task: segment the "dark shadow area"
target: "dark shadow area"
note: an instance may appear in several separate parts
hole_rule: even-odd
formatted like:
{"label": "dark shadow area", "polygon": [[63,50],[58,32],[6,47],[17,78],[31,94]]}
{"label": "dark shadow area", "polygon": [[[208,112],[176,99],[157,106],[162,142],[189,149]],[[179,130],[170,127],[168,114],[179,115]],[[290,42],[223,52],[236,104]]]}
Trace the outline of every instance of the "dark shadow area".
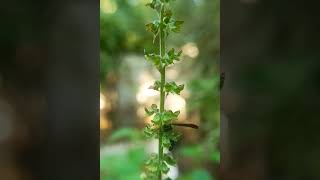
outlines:
{"label": "dark shadow area", "polygon": [[319,5],[316,1],[302,1],[238,0],[229,0],[221,2],[221,70],[226,72],[225,86],[221,95],[221,102],[222,122],[221,133],[223,145],[221,155],[221,179],[230,180],[307,180],[320,179],[320,150],[319,133],[320,123],[319,118],[320,88],[320,22],[318,18],[320,14]]}
{"label": "dark shadow area", "polygon": [[0,179],[7,180],[70,180],[75,179],[80,180],[99,179],[99,87],[99,1],[84,0],[80,1],[69,1],[7,0],[1,2],[0,13],[1,26],[0,31],[0,160]]}

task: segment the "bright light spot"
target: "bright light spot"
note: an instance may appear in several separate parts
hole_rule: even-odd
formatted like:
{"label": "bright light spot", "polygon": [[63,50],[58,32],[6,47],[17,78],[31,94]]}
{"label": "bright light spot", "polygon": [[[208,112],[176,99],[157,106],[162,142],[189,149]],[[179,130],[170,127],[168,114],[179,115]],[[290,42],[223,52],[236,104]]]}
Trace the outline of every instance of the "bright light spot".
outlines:
{"label": "bright light spot", "polygon": [[183,54],[188,56],[192,58],[196,58],[199,54],[199,50],[196,44],[194,43],[189,43],[185,44],[182,48],[183,52]]}
{"label": "bright light spot", "polygon": [[185,99],[180,96],[173,95],[169,95],[166,100],[166,109],[171,109],[173,111],[178,111],[179,109],[180,113],[179,118],[180,120],[184,120],[186,117],[186,103]]}
{"label": "bright light spot", "polygon": [[100,92],[100,110],[104,109],[106,107],[106,103],[105,98]]}
{"label": "bright light spot", "polygon": [[100,7],[102,11],[108,14],[112,14],[116,12],[118,7],[117,6],[116,2],[113,0],[101,0],[100,3]]}
{"label": "bright light spot", "polygon": [[156,91],[148,88],[155,82],[151,81],[153,82],[148,82],[141,85],[138,92],[136,96],[137,101],[142,104],[142,103],[146,103],[149,99],[150,100],[149,98],[159,95],[160,94]]}

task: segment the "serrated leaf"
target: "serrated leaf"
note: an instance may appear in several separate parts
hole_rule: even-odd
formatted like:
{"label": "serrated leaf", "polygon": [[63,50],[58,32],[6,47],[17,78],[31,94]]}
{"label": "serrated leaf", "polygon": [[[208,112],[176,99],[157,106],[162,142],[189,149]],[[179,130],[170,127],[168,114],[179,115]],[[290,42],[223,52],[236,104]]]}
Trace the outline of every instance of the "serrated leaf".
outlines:
{"label": "serrated leaf", "polygon": [[156,104],[152,104],[151,107],[154,112],[157,112],[158,110],[158,108]]}
{"label": "serrated leaf", "polygon": [[146,30],[153,33],[153,34],[157,34],[159,30],[159,26],[157,24],[153,23],[149,23],[144,26],[146,26]]}
{"label": "serrated leaf", "polygon": [[175,21],[174,24],[174,28],[171,30],[176,33],[180,32],[182,26],[184,22],[185,21]]}
{"label": "serrated leaf", "polygon": [[153,137],[156,133],[154,128],[150,126],[152,125],[148,124],[147,124],[143,131],[144,135],[148,138],[149,138]]}
{"label": "serrated leaf", "polygon": [[174,82],[167,82],[165,85],[165,90],[167,93],[171,93],[180,95],[180,92],[184,89],[184,85],[178,85]]}
{"label": "serrated leaf", "polygon": [[177,141],[179,140],[181,135],[178,133],[171,131],[168,136],[170,139],[171,140],[175,142],[179,142]]}
{"label": "serrated leaf", "polygon": [[164,172],[162,173],[167,174],[170,169],[166,163],[164,162],[162,162],[160,166],[161,172]]}
{"label": "serrated leaf", "polygon": [[165,148],[169,148],[171,145],[170,139],[166,136],[163,136],[162,140],[162,144]]}
{"label": "serrated leaf", "polygon": [[153,119],[152,122],[157,125],[160,123],[161,119],[161,114],[160,113],[156,113],[156,114]]}
{"label": "serrated leaf", "polygon": [[149,109],[145,107],[145,111],[148,116],[150,116],[154,114],[154,111],[153,110],[149,110]]}
{"label": "serrated leaf", "polygon": [[169,111],[165,111],[163,114],[162,119],[163,122],[167,124],[168,123],[174,120],[176,120],[179,114],[180,113],[175,112],[175,113],[170,110]]}
{"label": "serrated leaf", "polygon": [[163,58],[163,63],[164,61],[165,66],[167,66],[174,63],[174,61],[180,61],[180,58],[182,51],[180,51],[177,53],[176,53],[174,48],[171,49],[167,52]]}
{"label": "serrated leaf", "polygon": [[177,33],[180,32],[182,26],[184,22],[185,21],[171,20],[171,22],[169,24],[169,29],[173,32]]}
{"label": "serrated leaf", "polygon": [[159,70],[162,66],[161,59],[160,55],[154,54],[153,53],[147,54],[145,51],[145,56],[146,60],[152,62]]}
{"label": "serrated leaf", "polygon": [[167,154],[164,154],[163,157],[164,161],[168,164],[173,166],[176,165],[176,160],[172,157]]}
{"label": "serrated leaf", "polygon": [[156,172],[158,169],[158,154],[152,153],[149,158],[145,163],[147,169],[152,172]]}

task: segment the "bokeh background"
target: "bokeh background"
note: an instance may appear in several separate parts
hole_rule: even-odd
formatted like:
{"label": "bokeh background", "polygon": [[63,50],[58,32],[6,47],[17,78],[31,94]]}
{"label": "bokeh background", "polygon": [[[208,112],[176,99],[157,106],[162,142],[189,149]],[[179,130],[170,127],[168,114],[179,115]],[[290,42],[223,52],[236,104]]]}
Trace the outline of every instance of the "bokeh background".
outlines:
{"label": "bokeh background", "polygon": [[[149,153],[157,150],[157,140],[149,140],[143,137],[142,129],[151,119],[145,116],[144,107],[159,102],[159,93],[148,88],[159,76],[158,72],[144,59],[143,50],[153,51],[157,52],[157,44],[152,43],[152,35],[145,30],[145,24],[157,18],[153,10],[144,6],[149,0],[100,0],[100,7],[100,179],[105,180],[113,179],[120,180],[138,180],[143,168],[143,163]],[[178,122],[190,122],[201,126],[198,130],[183,128],[176,129],[183,134],[182,140],[176,146],[172,154],[178,158],[178,165],[169,172],[170,177],[185,180],[207,180],[218,179],[218,171],[220,159],[219,147],[220,121],[219,82],[219,26],[220,4],[219,0],[178,0],[171,3],[175,19],[186,21],[180,34],[171,34],[168,39],[168,46],[183,50],[182,61],[167,69],[167,80],[186,84],[186,89],[179,95],[169,95],[166,100],[166,107],[175,110],[182,110]]]}

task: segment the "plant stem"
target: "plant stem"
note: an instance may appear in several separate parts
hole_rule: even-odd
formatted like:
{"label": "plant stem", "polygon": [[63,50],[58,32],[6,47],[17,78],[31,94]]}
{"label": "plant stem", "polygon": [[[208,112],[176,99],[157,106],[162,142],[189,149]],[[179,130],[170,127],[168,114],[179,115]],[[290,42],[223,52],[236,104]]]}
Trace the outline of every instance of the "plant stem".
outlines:
{"label": "plant stem", "polygon": [[[162,25],[163,23],[164,5],[164,4],[161,5],[160,16],[160,30],[159,47],[160,45],[159,52],[160,56],[163,57],[166,49],[164,30]],[[160,70],[161,77],[160,96],[160,113],[163,113],[164,111],[165,94],[164,90],[165,82],[165,67],[162,67],[161,72]],[[163,134],[162,129],[162,122],[160,122],[159,135],[159,143],[158,148],[159,159],[158,176],[158,180],[160,180],[162,179],[162,175],[160,167],[162,162],[163,154],[162,138]]]}

